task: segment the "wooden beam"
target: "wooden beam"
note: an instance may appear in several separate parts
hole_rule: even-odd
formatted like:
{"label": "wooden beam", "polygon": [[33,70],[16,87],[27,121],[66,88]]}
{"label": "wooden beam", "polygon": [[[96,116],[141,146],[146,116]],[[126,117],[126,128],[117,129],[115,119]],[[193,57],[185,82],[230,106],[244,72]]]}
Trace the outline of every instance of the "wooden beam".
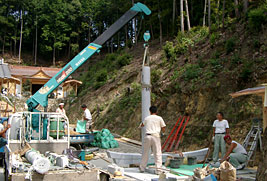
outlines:
{"label": "wooden beam", "polygon": [[263,129],[265,132],[265,130],[267,126],[267,107],[264,107],[264,94],[262,97],[263,102],[262,100],[263,104],[262,103],[263,107]]}

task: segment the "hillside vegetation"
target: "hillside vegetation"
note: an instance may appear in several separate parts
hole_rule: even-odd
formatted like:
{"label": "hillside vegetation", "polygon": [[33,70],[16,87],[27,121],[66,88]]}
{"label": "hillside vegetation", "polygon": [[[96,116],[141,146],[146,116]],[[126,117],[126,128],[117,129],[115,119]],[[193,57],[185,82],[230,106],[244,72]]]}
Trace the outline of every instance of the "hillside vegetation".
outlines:
{"label": "hillside vegetation", "polygon": [[[174,40],[166,41],[162,49],[156,40],[150,43],[152,95],[152,104],[159,106],[159,114],[166,120],[168,133],[180,115],[189,114],[191,119],[185,131],[181,149],[186,150],[208,146],[208,138],[211,133],[213,121],[217,111],[223,111],[230,123],[231,133],[237,141],[242,141],[250,128],[252,118],[262,118],[261,97],[249,96],[232,99],[229,94],[242,89],[259,85],[267,80],[266,42],[267,38],[266,21],[255,22],[255,16],[266,7],[250,10],[246,18],[240,19],[234,19],[224,28],[213,29],[210,34],[207,27],[195,27],[185,34],[179,33]],[[72,99],[68,110],[70,118],[74,121],[80,116],[77,111],[82,103],[87,103],[94,116],[97,128],[107,128],[118,134],[140,140],[140,130],[137,128],[141,119],[141,88],[140,81],[143,51],[141,42],[135,48],[118,51],[115,53],[96,57],[97,61],[92,61],[82,68],[80,75],[83,84],[80,88],[80,96],[76,99]],[[266,18],[266,13],[260,14]]]}

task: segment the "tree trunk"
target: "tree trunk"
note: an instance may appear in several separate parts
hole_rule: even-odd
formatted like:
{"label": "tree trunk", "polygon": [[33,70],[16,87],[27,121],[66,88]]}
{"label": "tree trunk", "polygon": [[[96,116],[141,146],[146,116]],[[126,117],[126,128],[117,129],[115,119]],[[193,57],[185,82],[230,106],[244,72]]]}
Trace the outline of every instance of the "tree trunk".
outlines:
{"label": "tree trunk", "polygon": [[23,31],[22,33],[23,29],[23,20],[22,15],[22,11],[21,9],[21,14],[20,18],[21,20],[21,24],[20,37],[19,51],[19,63],[21,63],[21,55],[22,41],[22,35]]}
{"label": "tree trunk", "polygon": [[128,38],[128,27],[126,23],[125,28],[125,45],[127,48]]}
{"label": "tree trunk", "polygon": [[225,9],[225,1],[227,0],[223,0],[223,6],[222,19],[222,25],[224,29],[224,23]]}
{"label": "tree trunk", "polygon": [[187,20],[188,30],[189,32],[191,28],[190,25],[190,16],[189,18],[190,14],[189,16],[188,4],[187,0],[185,0],[186,11],[187,15]]}
{"label": "tree trunk", "polygon": [[[133,40],[136,45],[137,43],[137,28],[136,23],[137,25],[137,20],[135,17],[132,21],[134,29],[133,34],[134,32],[134,39]],[[134,0],[132,0],[132,5],[134,5]]]}
{"label": "tree trunk", "polygon": [[210,0],[208,0],[208,19],[209,33],[211,29],[211,7]]}
{"label": "tree trunk", "polygon": [[[217,5],[217,13],[216,22],[220,22],[219,21],[219,12],[220,4],[220,0],[218,0]],[[218,24],[218,26],[220,26],[219,23]]]}
{"label": "tree trunk", "polygon": [[15,36],[14,41],[14,55],[16,58],[16,52],[17,54],[16,50],[17,46],[16,48],[17,44],[17,39],[16,41],[17,36],[16,38],[17,32],[17,28],[15,28],[15,33],[14,38]]}
{"label": "tree trunk", "polygon": [[3,37],[3,41],[2,52],[3,57],[5,53],[5,39],[6,37],[5,36],[6,32],[5,32]]}
{"label": "tree trunk", "polygon": [[203,28],[205,26],[206,20],[206,9],[207,5],[206,7],[207,3],[207,0],[205,0],[204,9],[203,23]]}
{"label": "tree trunk", "polygon": [[151,20],[150,23],[150,31],[152,40],[154,40],[153,26],[152,25]]}
{"label": "tree trunk", "polygon": [[246,14],[247,13],[248,5],[248,0],[243,0],[243,13]]}
{"label": "tree trunk", "polygon": [[261,153],[260,158],[260,162],[258,167],[256,180],[261,181],[265,181],[266,179],[267,162],[267,129],[265,129],[265,131],[263,135],[262,143],[263,147],[263,151]]}
{"label": "tree trunk", "polygon": [[88,32],[88,43],[91,43],[91,21],[89,17],[89,21]]}
{"label": "tree trunk", "polygon": [[238,5],[238,3],[239,5],[238,0],[234,0],[235,6],[235,14],[237,18],[239,18],[239,14]]}
{"label": "tree trunk", "polygon": [[175,20],[175,16],[176,12],[175,14],[176,10],[176,0],[173,0],[173,10],[172,23],[172,33],[174,34]]}
{"label": "tree trunk", "polygon": [[184,33],[184,23],[183,10],[183,0],[180,0],[180,11],[181,21],[180,19],[181,23],[181,32]]}
{"label": "tree trunk", "polygon": [[53,50],[53,65],[55,66],[56,65],[55,56],[56,51],[55,46],[55,41],[54,39]]}
{"label": "tree trunk", "polygon": [[37,45],[38,41],[38,30],[37,32],[38,28],[37,30],[38,26],[37,22],[38,24],[37,20],[37,16],[36,15],[36,19],[35,34],[35,53],[34,60],[34,64],[37,65],[37,53],[38,43]]}
{"label": "tree trunk", "polygon": [[162,47],[162,28],[161,15],[160,4],[160,0],[158,0],[158,14],[160,29],[160,44]]}

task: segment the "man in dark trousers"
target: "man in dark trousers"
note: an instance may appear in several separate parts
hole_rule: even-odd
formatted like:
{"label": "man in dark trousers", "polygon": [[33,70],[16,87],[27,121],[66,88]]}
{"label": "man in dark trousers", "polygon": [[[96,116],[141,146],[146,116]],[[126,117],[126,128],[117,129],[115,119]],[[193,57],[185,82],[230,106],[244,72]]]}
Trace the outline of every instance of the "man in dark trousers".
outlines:
{"label": "man in dark trousers", "polygon": [[161,117],[157,115],[157,107],[152,105],[149,109],[151,115],[146,117],[144,121],[141,125],[141,127],[144,127],[145,134],[144,141],[144,146],[143,144],[144,151],[142,156],[142,160],[140,166],[140,172],[144,172],[149,158],[149,151],[151,147],[152,149],[155,160],[157,174],[162,165],[162,158],[161,145],[160,134],[161,130],[164,134],[166,125],[164,121]]}

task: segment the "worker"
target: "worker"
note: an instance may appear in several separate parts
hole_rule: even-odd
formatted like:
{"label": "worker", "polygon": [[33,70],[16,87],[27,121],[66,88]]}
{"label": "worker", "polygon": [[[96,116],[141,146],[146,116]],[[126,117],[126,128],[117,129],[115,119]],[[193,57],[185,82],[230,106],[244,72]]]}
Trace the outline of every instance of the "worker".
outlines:
{"label": "worker", "polygon": [[216,116],[217,118],[218,119],[214,121],[213,126],[213,138],[212,138],[214,142],[213,162],[215,163],[218,161],[219,153],[219,148],[221,152],[221,156],[222,158],[225,154],[226,150],[226,145],[224,140],[224,136],[227,135],[229,135],[229,125],[227,120],[223,119],[223,114],[222,112],[218,112]]}
{"label": "worker", "polygon": [[146,117],[140,127],[144,127],[144,131],[145,133],[142,158],[140,166],[140,172],[144,172],[149,158],[149,153],[151,147],[154,155],[156,169],[156,173],[159,173],[162,165],[162,159],[161,144],[160,135],[161,131],[164,135],[166,125],[164,121],[161,117],[157,115],[157,107],[152,105],[149,109],[151,115]]}
{"label": "worker", "polygon": [[83,119],[83,121],[86,121],[86,132],[88,133],[89,131],[93,132],[92,124],[93,126],[92,118],[91,114],[89,110],[85,104],[84,104],[81,106],[84,112]]}
{"label": "worker", "polygon": [[3,124],[0,123],[0,148],[6,145],[7,144],[6,135],[7,130],[11,127],[11,126],[9,123],[5,129],[3,125]]}
{"label": "worker", "polygon": [[59,103],[59,107],[56,109],[56,113],[61,113],[62,115],[66,115],[64,107],[64,103]]}
{"label": "worker", "polygon": [[221,163],[226,160],[228,160],[235,168],[239,170],[239,169],[243,169],[245,165],[244,163],[247,161],[248,157],[246,149],[240,144],[237,142],[232,140],[231,136],[229,135],[225,135],[224,138],[225,142],[230,146],[227,152],[224,156],[220,161]]}

